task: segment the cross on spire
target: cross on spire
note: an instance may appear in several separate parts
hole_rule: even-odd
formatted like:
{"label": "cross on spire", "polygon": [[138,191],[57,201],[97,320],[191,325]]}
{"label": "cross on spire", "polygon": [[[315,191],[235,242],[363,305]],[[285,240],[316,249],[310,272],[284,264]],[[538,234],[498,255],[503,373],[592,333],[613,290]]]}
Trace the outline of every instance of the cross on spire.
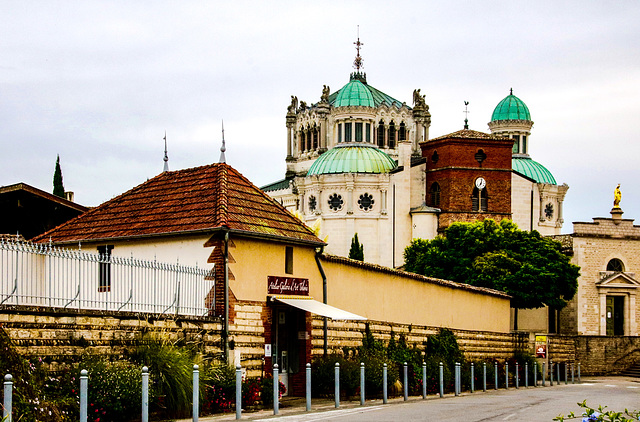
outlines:
{"label": "cross on spire", "polygon": [[166,132],[165,130],[164,140],[165,144],[164,153],[164,159],[163,157],[164,165],[163,172],[165,172],[169,171],[168,162],[167,145],[167,141]]}
{"label": "cross on spire", "polygon": [[468,107],[469,103],[468,101],[464,101],[465,107],[465,112],[464,110],[465,116],[465,121],[464,119],[465,124],[464,125],[464,129],[467,130],[469,129],[468,122],[468,112],[469,114]]}
{"label": "cross on spire", "polygon": [[357,41],[353,43],[356,45],[357,54],[356,57],[354,61],[354,67],[358,73],[363,66],[363,60],[361,56],[360,55],[360,49],[363,44],[359,40],[359,25],[356,27],[358,28],[358,32]]}

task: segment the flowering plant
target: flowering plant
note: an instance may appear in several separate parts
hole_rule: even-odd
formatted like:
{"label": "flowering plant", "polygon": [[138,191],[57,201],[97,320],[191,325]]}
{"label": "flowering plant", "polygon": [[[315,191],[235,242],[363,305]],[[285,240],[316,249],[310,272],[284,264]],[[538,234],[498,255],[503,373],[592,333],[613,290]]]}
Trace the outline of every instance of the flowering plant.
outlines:
{"label": "flowering plant", "polygon": [[600,406],[596,409],[592,408],[586,404],[586,400],[576,404],[585,410],[581,415],[577,416],[571,411],[566,417],[561,415],[553,419],[555,421],[559,421],[561,422],[570,419],[575,419],[582,418],[582,422],[628,422],[640,420],[640,411],[630,411],[626,409],[622,412],[617,412],[610,410],[606,410],[606,406]]}

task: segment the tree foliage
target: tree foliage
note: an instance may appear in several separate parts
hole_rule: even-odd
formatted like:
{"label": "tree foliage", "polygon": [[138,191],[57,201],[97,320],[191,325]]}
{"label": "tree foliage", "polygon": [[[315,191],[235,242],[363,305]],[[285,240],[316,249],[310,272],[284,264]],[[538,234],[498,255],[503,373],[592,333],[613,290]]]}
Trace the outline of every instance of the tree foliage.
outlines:
{"label": "tree foliage", "polygon": [[351,245],[349,253],[348,258],[361,261],[364,261],[364,257],[363,246],[359,241],[357,232],[352,239]]}
{"label": "tree foliage", "polygon": [[405,249],[405,270],[424,275],[503,291],[512,296],[511,306],[515,308],[538,308],[546,305],[558,309],[563,308],[576,292],[580,268],[570,263],[570,258],[561,252],[561,243],[550,238],[541,236],[537,231],[523,231],[518,229],[516,224],[506,219],[499,223],[489,219],[482,222],[470,223],[455,223],[446,229],[444,237],[439,236],[430,241],[418,239]]}
{"label": "tree foliage", "polygon": [[63,184],[63,180],[62,173],[60,165],[60,159],[58,154],[53,178],[53,194],[59,197],[65,198],[65,192]]}

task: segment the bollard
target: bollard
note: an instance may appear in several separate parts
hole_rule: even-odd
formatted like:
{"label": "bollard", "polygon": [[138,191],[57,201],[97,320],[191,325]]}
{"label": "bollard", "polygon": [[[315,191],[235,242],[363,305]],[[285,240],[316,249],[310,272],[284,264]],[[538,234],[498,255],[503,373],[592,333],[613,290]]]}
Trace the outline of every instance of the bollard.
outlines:
{"label": "bollard", "polygon": [[441,399],[444,395],[444,383],[443,364],[441,361],[439,364],[439,392]]}
{"label": "bollard", "polygon": [[508,362],[505,362],[505,389],[508,389],[509,387],[509,369]]}
{"label": "bollard", "polygon": [[422,367],[422,378],[423,382],[422,389],[422,393],[423,399],[426,399],[427,395],[427,381],[426,368],[426,364],[423,360]]}
{"label": "bollard", "polygon": [[[4,407],[3,414],[3,421],[6,417],[6,422],[12,422],[12,396],[13,386],[12,375],[6,374],[4,378],[4,398],[3,403]],[[85,413],[85,421],[86,419],[86,411]]]}
{"label": "bollard", "polygon": [[549,366],[550,378],[550,386],[553,386],[553,361],[550,360]]}
{"label": "bollard", "polygon": [[529,386],[528,366],[528,362],[525,362],[525,388],[528,388]]}
{"label": "bollard", "polygon": [[87,413],[88,409],[87,404],[88,396],[88,371],[84,369],[80,371],[80,422],[87,422]]}
{"label": "bollard", "polygon": [[456,362],[455,364],[454,377],[454,392],[455,396],[459,396],[460,392],[460,363]]}
{"label": "bollard", "polygon": [[360,404],[363,405],[365,404],[365,364],[361,362],[360,375]]}
{"label": "bollard", "polygon": [[487,388],[487,382],[486,377],[487,373],[486,368],[486,362],[483,362],[483,392],[486,392]]}
{"label": "bollard", "polygon": [[534,367],[533,371],[534,379],[534,387],[537,387],[537,362],[534,362]]}
{"label": "bollard", "polygon": [[199,369],[198,365],[193,365],[193,385],[192,389],[193,393],[192,403],[193,411],[192,409],[193,415],[193,422],[198,422],[199,416]]}
{"label": "bollard", "polygon": [[494,389],[497,390],[498,388],[498,364],[497,360],[494,364],[494,378],[495,376]]}
{"label": "bollard", "polygon": [[475,389],[474,369],[474,363],[472,362],[470,366],[471,375],[469,376],[471,377],[470,392],[473,393]]}
{"label": "bollard", "polygon": [[142,409],[141,422],[148,422],[148,408],[149,402],[148,398],[149,392],[149,376],[148,367],[144,366],[142,369]]}
{"label": "bollard", "polygon": [[578,363],[577,365],[578,371],[578,381],[580,384],[581,380],[581,378],[580,365],[582,364]]}
{"label": "bollard", "polygon": [[557,380],[557,385],[560,385],[561,378],[560,377],[560,363],[558,363],[556,364]]}
{"label": "bollard", "polygon": [[307,362],[306,367],[306,411],[310,411],[311,409],[311,364]]}
{"label": "bollard", "polygon": [[335,384],[334,386],[335,404],[335,408],[339,408],[340,404],[340,388],[339,381],[340,381],[339,377],[340,371],[339,366],[340,366],[338,362],[336,362],[335,367],[335,375],[334,380]]}
{"label": "bollard", "polygon": [[546,364],[544,361],[542,364],[542,384],[543,388],[545,386],[546,374]]}
{"label": "bollard", "polygon": [[564,364],[564,371],[565,381],[565,385],[569,384],[568,383],[568,369],[566,361]]}
{"label": "bollard", "polygon": [[571,366],[571,376],[572,384],[575,384],[574,371],[574,364],[572,361]]}
{"label": "bollard", "polygon": [[387,365],[385,362],[383,365],[383,404],[387,404],[388,397],[387,382]]}
{"label": "bollard", "polygon": [[242,416],[242,369],[241,365],[237,365],[236,368],[236,420],[240,420]]}
{"label": "bollard", "polygon": [[515,385],[516,389],[519,389],[519,364],[517,361],[515,364]]}
{"label": "bollard", "polygon": [[279,412],[279,372],[278,365],[274,363],[273,370],[273,414],[278,416]]}
{"label": "bollard", "polygon": [[404,362],[403,367],[403,371],[404,375],[403,379],[404,379],[403,387],[404,393],[404,401],[408,401],[408,371],[407,362]]}

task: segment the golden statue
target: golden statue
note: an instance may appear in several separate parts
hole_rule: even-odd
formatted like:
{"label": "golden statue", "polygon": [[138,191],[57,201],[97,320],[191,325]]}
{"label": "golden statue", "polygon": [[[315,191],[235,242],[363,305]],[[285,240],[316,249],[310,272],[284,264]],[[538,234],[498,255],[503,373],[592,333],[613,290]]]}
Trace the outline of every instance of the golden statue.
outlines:
{"label": "golden statue", "polygon": [[613,208],[620,208],[621,194],[620,188],[620,184],[618,184],[614,191],[614,197]]}

